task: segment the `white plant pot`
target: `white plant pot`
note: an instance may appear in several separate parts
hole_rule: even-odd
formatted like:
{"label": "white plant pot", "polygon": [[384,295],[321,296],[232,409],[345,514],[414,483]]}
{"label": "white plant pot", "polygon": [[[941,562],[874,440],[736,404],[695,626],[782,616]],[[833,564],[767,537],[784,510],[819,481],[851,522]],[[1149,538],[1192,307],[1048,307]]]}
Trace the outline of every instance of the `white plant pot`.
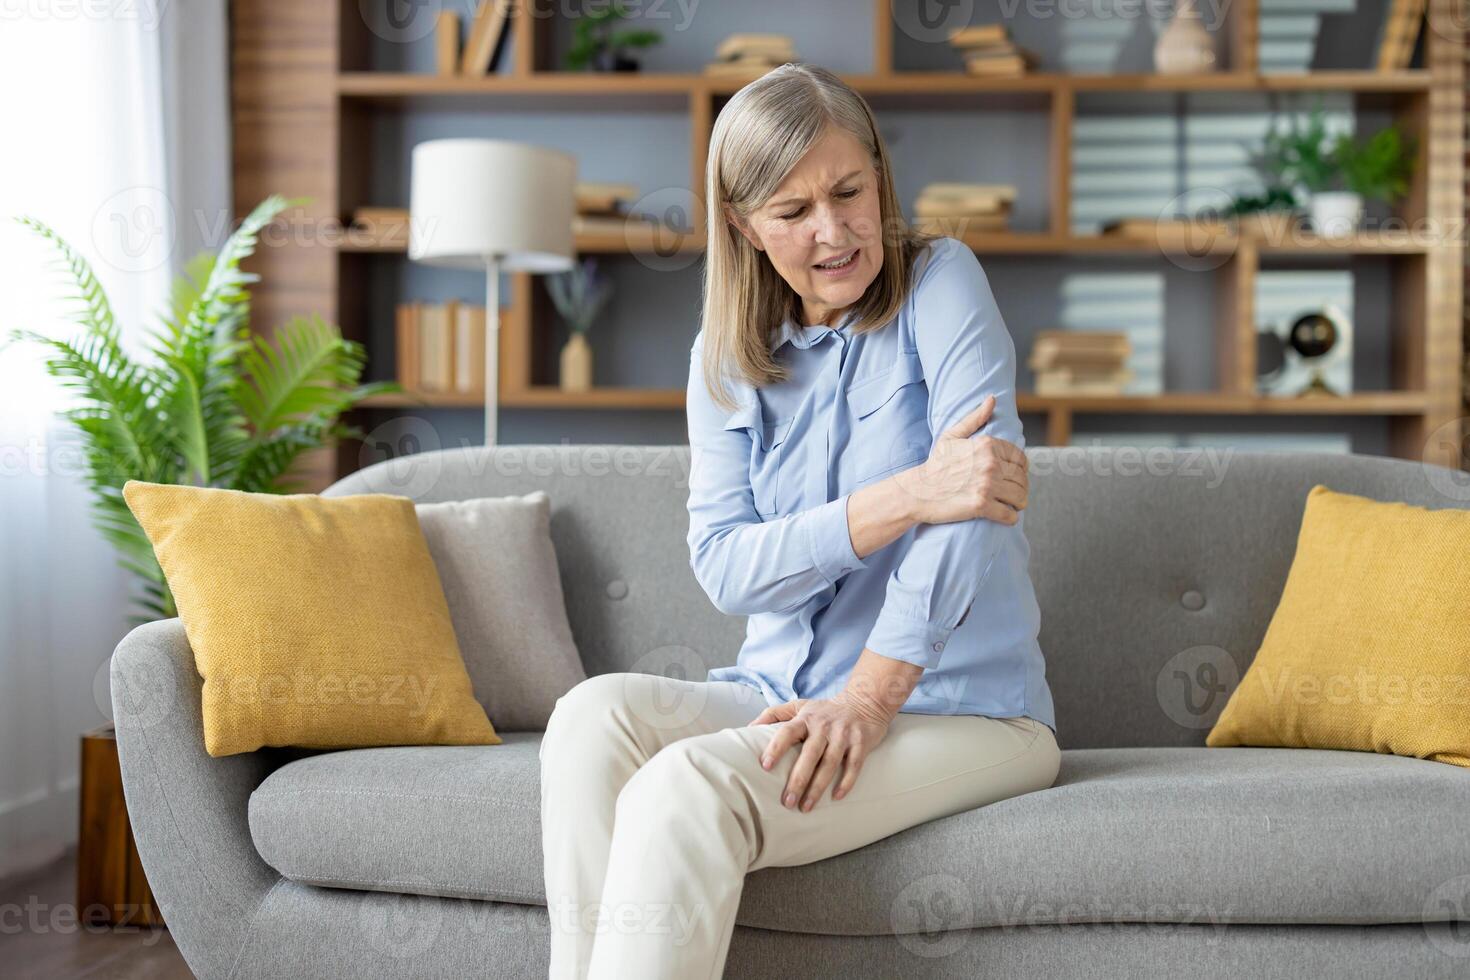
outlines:
{"label": "white plant pot", "polygon": [[1310,218],[1314,229],[1322,236],[1337,238],[1350,236],[1360,228],[1364,212],[1364,205],[1361,195],[1350,192],[1320,192],[1312,195],[1310,202]]}

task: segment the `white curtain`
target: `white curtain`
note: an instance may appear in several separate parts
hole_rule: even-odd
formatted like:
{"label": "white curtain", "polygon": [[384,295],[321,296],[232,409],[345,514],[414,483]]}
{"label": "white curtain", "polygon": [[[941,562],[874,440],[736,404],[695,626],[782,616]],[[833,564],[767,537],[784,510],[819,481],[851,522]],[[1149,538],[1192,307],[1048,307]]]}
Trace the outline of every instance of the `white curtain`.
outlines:
{"label": "white curtain", "polygon": [[[41,220],[87,257],[113,305],[127,350],[141,355],[144,335],[167,305],[171,280],[199,247],[216,247],[235,222],[230,214],[227,13],[223,0],[119,0],[115,3],[16,4],[0,15],[0,127],[6,138],[0,174],[0,332],[21,327],[64,338],[80,333],[67,319],[66,282],[51,245],[13,219],[21,214]],[[72,397],[42,367],[44,352],[31,343],[13,343],[0,350],[0,877],[47,863],[76,841],[79,734],[111,720],[106,664],[128,624],[133,585],[91,523],[90,506],[76,435],[55,415]]]}

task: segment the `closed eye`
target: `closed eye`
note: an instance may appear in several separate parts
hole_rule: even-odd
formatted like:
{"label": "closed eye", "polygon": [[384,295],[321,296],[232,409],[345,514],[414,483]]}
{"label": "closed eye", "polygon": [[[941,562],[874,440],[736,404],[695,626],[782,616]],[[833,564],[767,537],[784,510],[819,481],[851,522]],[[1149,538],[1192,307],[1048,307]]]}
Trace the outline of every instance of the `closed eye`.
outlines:
{"label": "closed eye", "polygon": [[[845,200],[854,197],[858,194],[860,189],[854,189],[842,192],[836,195],[837,197]],[[791,220],[799,216],[806,209],[803,207],[792,213],[781,216],[782,220]]]}

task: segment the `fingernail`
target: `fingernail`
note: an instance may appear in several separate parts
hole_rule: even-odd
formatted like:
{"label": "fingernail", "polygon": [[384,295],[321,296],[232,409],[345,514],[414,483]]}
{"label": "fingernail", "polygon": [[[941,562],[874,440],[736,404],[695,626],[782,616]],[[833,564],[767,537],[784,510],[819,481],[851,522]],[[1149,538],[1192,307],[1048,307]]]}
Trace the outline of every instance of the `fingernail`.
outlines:
{"label": "fingernail", "polygon": [[808,800],[803,803],[802,808],[803,811],[810,811],[814,801]]}
{"label": "fingernail", "polygon": [[788,807],[792,806],[795,801],[795,797],[794,793],[787,793],[784,798],[783,803]]}

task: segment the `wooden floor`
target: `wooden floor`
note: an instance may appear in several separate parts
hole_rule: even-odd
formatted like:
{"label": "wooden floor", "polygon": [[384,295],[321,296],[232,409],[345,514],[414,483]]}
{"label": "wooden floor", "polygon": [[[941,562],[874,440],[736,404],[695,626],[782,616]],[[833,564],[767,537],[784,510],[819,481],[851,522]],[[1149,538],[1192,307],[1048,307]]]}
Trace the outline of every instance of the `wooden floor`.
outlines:
{"label": "wooden floor", "polygon": [[29,875],[0,882],[0,975],[9,980],[69,980],[73,978],[132,980],[188,980],[193,976],[166,929],[121,926],[105,928],[79,923],[75,903],[75,852],[49,866]]}

